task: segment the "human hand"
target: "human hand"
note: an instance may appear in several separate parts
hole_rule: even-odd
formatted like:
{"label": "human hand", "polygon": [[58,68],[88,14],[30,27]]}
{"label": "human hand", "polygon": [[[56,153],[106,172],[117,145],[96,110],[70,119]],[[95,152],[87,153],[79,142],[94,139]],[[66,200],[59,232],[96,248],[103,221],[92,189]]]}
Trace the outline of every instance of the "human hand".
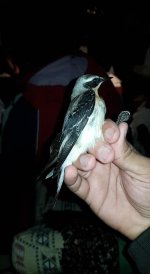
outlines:
{"label": "human hand", "polygon": [[143,156],[139,155],[127,141],[126,139],[126,135],[128,127],[126,123],[122,123],[118,126],[112,121],[109,120],[104,123],[103,130],[105,142],[101,143],[97,143],[94,149],[90,150],[88,154],[82,155],[75,164],[66,168],[65,173],[65,182],[69,189],[86,202],[97,216],[106,223],[126,236],[130,239],[134,239],[146,229],[150,226],[150,159]]}

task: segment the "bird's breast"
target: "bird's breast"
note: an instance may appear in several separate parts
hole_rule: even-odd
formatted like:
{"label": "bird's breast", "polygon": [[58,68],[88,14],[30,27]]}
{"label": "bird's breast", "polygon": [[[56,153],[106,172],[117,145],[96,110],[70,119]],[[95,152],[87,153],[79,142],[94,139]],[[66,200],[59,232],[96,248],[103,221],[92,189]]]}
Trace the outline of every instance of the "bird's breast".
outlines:
{"label": "bird's breast", "polygon": [[94,146],[96,141],[99,139],[103,139],[102,129],[103,121],[104,123],[105,114],[106,110],[104,102],[101,100],[96,100],[94,109],[90,117],[77,142],[80,146],[84,145],[84,143],[86,144],[87,148]]}
{"label": "bird's breast", "polygon": [[71,163],[70,164],[77,160],[78,157],[82,154],[88,151],[89,148],[94,147],[95,144],[97,140],[103,140],[102,127],[104,121],[106,110],[105,104],[103,100],[96,100],[94,109],[88,120],[87,124],[86,125],[82,131],[76,143],[70,152],[67,158],[67,162]]}

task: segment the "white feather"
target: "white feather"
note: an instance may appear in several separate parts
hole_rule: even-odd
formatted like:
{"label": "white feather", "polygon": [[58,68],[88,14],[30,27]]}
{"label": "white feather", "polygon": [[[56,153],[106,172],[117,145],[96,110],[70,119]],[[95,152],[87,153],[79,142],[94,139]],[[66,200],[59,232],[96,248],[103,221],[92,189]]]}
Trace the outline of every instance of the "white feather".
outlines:
{"label": "white feather", "polygon": [[61,174],[58,182],[57,189],[57,193],[59,192],[63,183],[64,173],[64,169],[76,161],[80,155],[88,151],[88,149],[94,147],[97,140],[103,140],[102,127],[104,121],[106,110],[105,104],[103,100],[97,96],[96,97],[96,101],[95,105],[94,110],[87,123],[87,124],[80,135],[76,143],[73,147],[63,164],[61,168]]}

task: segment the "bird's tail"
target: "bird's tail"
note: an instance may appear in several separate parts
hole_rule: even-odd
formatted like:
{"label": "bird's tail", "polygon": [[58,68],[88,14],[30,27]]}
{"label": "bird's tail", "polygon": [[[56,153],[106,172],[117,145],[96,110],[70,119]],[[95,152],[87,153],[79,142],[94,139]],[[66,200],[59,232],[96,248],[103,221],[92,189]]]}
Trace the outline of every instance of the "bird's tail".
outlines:
{"label": "bird's tail", "polygon": [[51,164],[47,164],[45,168],[41,171],[39,175],[37,176],[36,181],[43,180],[47,179],[52,177],[54,173],[54,166],[52,169]]}
{"label": "bird's tail", "polygon": [[53,177],[54,171],[54,167],[47,175],[45,178],[47,179]]}
{"label": "bird's tail", "polygon": [[55,178],[58,175],[55,172],[54,164],[55,165],[57,161],[57,158],[60,145],[60,141],[61,133],[62,132],[58,133],[52,142],[51,142],[49,154],[49,158],[46,163],[44,167],[40,173],[41,174],[37,177],[37,181],[38,180],[42,178],[46,178],[47,179],[51,177]]}
{"label": "bird's tail", "polygon": [[58,196],[60,192],[64,179],[64,169],[62,169],[57,176],[58,176],[57,181],[57,187],[56,194],[54,198],[53,207],[54,208],[58,199]]}

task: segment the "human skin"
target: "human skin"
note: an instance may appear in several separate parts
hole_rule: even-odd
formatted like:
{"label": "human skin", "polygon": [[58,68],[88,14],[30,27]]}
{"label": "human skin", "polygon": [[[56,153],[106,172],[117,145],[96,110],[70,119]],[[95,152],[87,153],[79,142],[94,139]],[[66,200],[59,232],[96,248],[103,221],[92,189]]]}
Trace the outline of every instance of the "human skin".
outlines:
{"label": "human skin", "polygon": [[121,123],[118,127],[112,120],[107,120],[103,126],[104,142],[99,143],[92,149],[87,154],[81,155],[74,165],[67,167],[65,171],[65,176],[64,180],[69,189],[86,202],[94,213],[109,226],[120,232],[131,240],[133,240],[150,226],[150,158],[147,158],[141,155],[127,142],[126,137],[128,126],[126,123]]}

